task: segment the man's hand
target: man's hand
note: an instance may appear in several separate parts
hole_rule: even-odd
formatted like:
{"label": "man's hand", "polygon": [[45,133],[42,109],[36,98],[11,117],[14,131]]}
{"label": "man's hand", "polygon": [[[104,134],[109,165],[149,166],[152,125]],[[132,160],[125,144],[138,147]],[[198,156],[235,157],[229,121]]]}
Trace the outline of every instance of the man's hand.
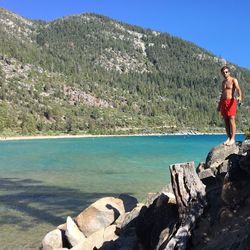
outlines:
{"label": "man's hand", "polygon": [[238,103],[238,106],[241,106],[242,104],[242,98],[241,97],[237,97],[236,99]]}

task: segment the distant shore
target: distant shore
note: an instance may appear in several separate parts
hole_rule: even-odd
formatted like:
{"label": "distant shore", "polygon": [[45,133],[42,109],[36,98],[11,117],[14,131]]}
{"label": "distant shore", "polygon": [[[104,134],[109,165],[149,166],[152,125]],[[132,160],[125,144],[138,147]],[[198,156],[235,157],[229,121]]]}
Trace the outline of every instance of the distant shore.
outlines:
{"label": "distant shore", "polygon": [[[63,135],[47,135],[27,136],[12,136],[14,137],[8,136],[0,136],[0,141],[20,140],[31,140],[42,139],[46,139],[75,138],[82,138],[109,137],[119,137],[138,136],[164,136],[193,135],[223,135],[226,133],[207,133],[197,132],[193,132],[179,131],[181,132],[171,133],[162,133],[142,134],[121,134],[101,135],[94,135],[90,134],[78,135],[69,135],[71,134]],[[244,134],[242,133],[236,133],[239,134]]]}

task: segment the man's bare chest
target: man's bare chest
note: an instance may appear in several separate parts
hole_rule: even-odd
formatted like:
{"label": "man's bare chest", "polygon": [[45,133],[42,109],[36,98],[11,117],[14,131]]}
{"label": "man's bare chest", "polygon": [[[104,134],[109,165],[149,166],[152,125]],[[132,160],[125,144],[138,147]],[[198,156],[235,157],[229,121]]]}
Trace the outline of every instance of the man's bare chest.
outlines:
{"label": "man's bare chest", "polygon": [[233,89],[234,85],[233,81],[232,80],[231,80],[224,81],[224,85],[223,83],[224,89]]}

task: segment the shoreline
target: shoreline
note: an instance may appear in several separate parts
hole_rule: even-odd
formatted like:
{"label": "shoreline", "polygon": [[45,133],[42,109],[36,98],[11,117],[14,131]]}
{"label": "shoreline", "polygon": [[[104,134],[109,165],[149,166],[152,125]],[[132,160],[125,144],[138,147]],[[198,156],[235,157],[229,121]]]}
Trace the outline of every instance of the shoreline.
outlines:
{"label": "shoreline", "polygon": [[[29,140],[48,139],[52,139],[81,138],[90,138],[109,137],[130,137],[135,136],[133,137],[140,136],[177,136],[204,135],[225,135],[225,133],[201,133],[196,132],[190,133],[178,132],[176,133],[164,133],[140,134],[123,134],[103,135],[94,135],[90,134],[80,135],[69,135],[71,134],[63,135],[48,135],[20,136],[12,136],[14,137],[8,136],[0,136],[0,141],[6,141],[25,140]],[[239,134],[245,134],[243,133],[236,133]]]}

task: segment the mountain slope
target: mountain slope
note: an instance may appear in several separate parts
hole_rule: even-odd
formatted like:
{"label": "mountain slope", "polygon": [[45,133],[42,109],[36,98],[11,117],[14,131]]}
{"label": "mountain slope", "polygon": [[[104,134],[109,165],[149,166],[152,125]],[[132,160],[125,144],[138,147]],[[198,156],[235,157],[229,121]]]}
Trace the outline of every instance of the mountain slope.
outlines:
{"label": "mountain slope", "polygon": [[[220,89],[220,68],[227,63],[236,73],[244,94],[249,91],[250,72],[226,61],[193,44],[167,34],[125,24],[100,15],[86,14],[66,17],[50,22],[34,21],[26,19],[0,8],[0,75],[1,79],[0,100],[0,111],[2,115],[0,123],[0,133],[5,134],[12,133],[21,134],[58,132],[59,133],[113,133],[125,131],[138,132],[137,127],[146,132],[167,132],[188,127],[202,131],[215,131],[218,127],[222,127],[222,123],[216,111],[216,107]],[[249,127],[249,101],[246,100],[238,115],[238,127],[243,130]]]}

